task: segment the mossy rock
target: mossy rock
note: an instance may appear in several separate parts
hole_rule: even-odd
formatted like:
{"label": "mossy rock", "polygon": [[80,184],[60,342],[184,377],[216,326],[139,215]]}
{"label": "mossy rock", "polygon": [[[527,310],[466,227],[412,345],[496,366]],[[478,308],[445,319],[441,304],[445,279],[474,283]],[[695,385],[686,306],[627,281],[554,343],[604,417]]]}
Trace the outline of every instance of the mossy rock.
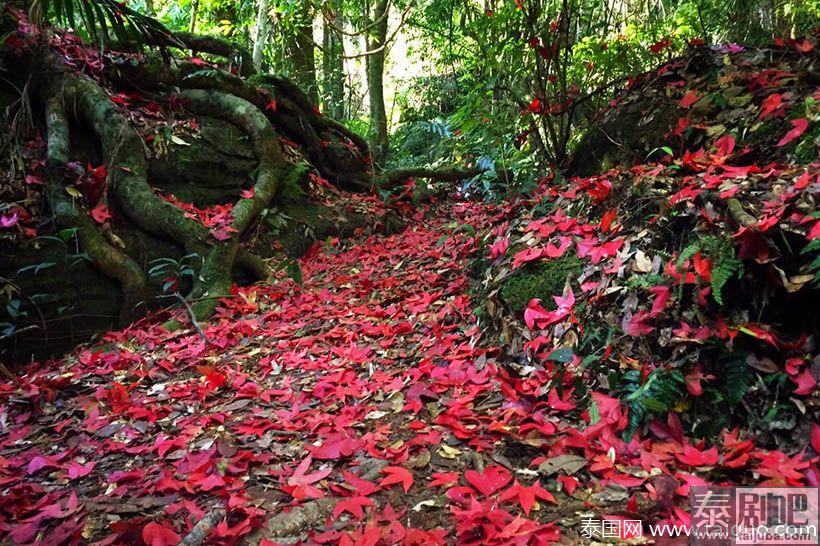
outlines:
{"label": "mossy rock", "polygon": [[554,308],[555,304],[551,296],[561,295],[568,278],[572,280],[578,277],[582,271],[581,261],[573,255],[560,258],[527,265],[503,281],[499,293],[500,298],[515,312],[523,311],[531,299],[539,297],[546,308]]}

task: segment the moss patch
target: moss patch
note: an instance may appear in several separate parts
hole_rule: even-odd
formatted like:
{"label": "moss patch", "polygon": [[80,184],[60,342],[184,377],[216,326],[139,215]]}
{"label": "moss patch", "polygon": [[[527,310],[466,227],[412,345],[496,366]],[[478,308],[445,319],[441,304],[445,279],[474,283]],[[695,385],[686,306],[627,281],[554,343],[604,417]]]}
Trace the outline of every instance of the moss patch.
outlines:
{"label": "moss patch", "polygon": [[581,261],[574,255],[564,257],[526,266],[504,281],[499,291],[499,295],[512,310],[518,312],[524,310],[531,299],[539,297],[547,308],[554,307],[554,302],[550,296],[562,294],[567,278],[573,279],[578,277],[582,271]]}

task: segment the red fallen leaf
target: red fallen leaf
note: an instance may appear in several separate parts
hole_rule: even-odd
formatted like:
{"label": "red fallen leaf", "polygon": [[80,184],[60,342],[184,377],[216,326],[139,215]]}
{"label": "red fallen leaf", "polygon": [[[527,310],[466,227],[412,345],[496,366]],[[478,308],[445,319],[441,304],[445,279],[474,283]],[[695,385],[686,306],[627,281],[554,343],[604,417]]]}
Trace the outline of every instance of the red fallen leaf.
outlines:
{"label": "red fallen leaf", "polygon": [[808,127],[808,122],[804,117],[799,119],[790,120],[792,127],[777,144],[778,147],[783,147],[802,135]]}
{"label": "red fallen leaf", "polygon": [[521,265],[540,259],[545,256],[545,249],[540,247],[536,247],[532,248],[528,248],[520,251],[515,254],[513,260],[513,269],[518,269]]}
{"label": "red fallen leaf", "polygon": [[700,364],[698,362],[695,366],[692,372],[685,376],[686,386],[687,389],[692,395],[697,397],[703,395],[703,389],[700,381],[704,379],[710,380],[714,380],[715,376],[710,374],[708,375],[704,375]]}
{"label": "red fallen leaf", "polygon": [[524,314],[525,323],[530,330],[533,330],[536,320],[545,319],[550,316],[549,312],[540,305],[540,300],[537,298],[530,300]]}
{"label": "red fallen leaf", "polygon": [[99,224],[103,224],[112,217],[108,209],[107,205],[103,203],[100,203],[92,209],[91,214],[92,218]]}
{"label": "red fallen leaf", "polygon": [[265,106],[265,110],[269,110],[274,112],[277,110],[278,104],[277,106],[277,102],[275,99],[271,99]]}
{"label": "red fallen leaf", "polygon": [[324,440],[321,445],[306,445],[305,447],[314,458],[323,460],[338,459],[349,456],[361,447],[361,442],[352,438],[347,438],[340,435],[335,435]]}
{"label": "red fallen leaf", "polygon": [[69,479],[75,479],[87,476],[91,473],[96,465],[96,461],[91,461],[83,465],[76,462],[70,462],[68,469],[68,475]]}
{"label": "red fallen leaf", "polygon": [[226,384],[227,380],[226,376],[211,366],[203,366],[196,366],[197,371],[203,375],[209,388],[214,391]]}
{"label": "red fallen leaf", "polygon": [[813,423],[812,426],[810,438],[811,438],[811,444],[816,453],[820,454],[820,427],[817,423]]}
{"label": "red fallen leaf", "polygon": [[237,230],[231,226],[221,226],[210,230],[210,234],[216,239],[220,241],[224,241],[231,238],[231,233],[235,233]]}
{"label": "red fallen leaf", "polygon": [[577,487],[580,483],[577,479],[571,476],[559,475],[558,480],[562,485],[564,489],[568,495],[572,495]]}
{"label": "red fallen leaf", "polygon": [[245,190],[244,189],[241,193],[241,197],[247,199],[252,199],[255,195],[255,190],[252,186],[252,188]]}
{"label": "red fallen leaf", "polygon": [[226,484],[224,478],[217,473],[213,473],[196,483],[197,487],[203,491],[210,491],[217,488],[222,487]]}
{"label": "red fallen leaf", "polygon": [[44,185],[44,183],[42,177],[34,175],[25,175],[24,179],[26,184],[31,185]]}
{"label": "red fallen leaf", "polygon": [[617,215],[617,208],[613,208],[606,211],[602,216],[600,224],[600,228],[602,232],[606,232],[610,231],[612,224],[615,219]]}
{"label": "red fallen leaf", "polygon": [[794,376],[790,376],[790,378],[798,387],[794,390],[794,394],[803,396],[804,395],[809,395],[813,393],[816,387],[817,382],[812,373],[810,367],[806,367],[800,375]]}
{"label": "red fallen leaf", "polygon": [[431,477],[433,478],[430,482],[430,487],[437,487],[446,486],[458,482],[458,474],[455,472],[446,472],[444,473],[433,473]]}
{"label": "red fallen leaf", "polygon": [[798,52],[803,53],[807,53],[811,52],[814,48],[814,44],[809,40],[806,37],[801,40],[794,40],[793,46]]}
{"label": "red fallen leaf", "polygon": [[734,150],[735,146],[735,138],[731,135],[727,134],[720,138],[715,142],[715,146],[718,152],[718,155],[721,160],[724,160],[730,156]]}
{"label": "red fallen leaf", "polygon": [[505,255],[507,250],[509,246],[509,238],[500,238],[493,243],[489,246],[490,252],[490,258],[495,259]]}
{"label": "red fallen leaf", "polygon": [[706,451],[701,451],[689,444],[685,445],[683,454],[677,453],[674,455],[680,462],[689,466],[697,467],[700,466],[713,466],[717,464],[719,459],[717,448],[713,447]]}
{"label": "red fallen leaf", "polygon": [[6,228],[10,228],[17,224],[19,220],[19,215],[17,211],[11,213],[13,214],[0,216],[0,227]]}
{"label": "red fallen leaf", "polygon": [[306,474],[313,459],[311,455],[307,455],[297,467],[287,482],[289,487],[287,491],[297,500],[303,500],[306,498],[311,498],[316,499],[324,497],[324,492],[311,485],[325,478],[332,473],[333,468],[329,467],[312,473]]}
{"label": "red fallen leaf", "polygon": [[491,465],[486,468],[482,474],[474,470],[467,470],[464,475],[465,479],[483,495],[488,496],[503,488],[512,479],[512,475],[510,471],[498,465]]}
{"label": "red fallen leaf", "polygon": [[407,492],[413,483],[413,476],[408,470],[402,467],[389,466],[382,469],[380,473],[388,475],[380,481],[380,486],[385,487],[389,485],[401,483],[404,491]]}
{"label": "red fallen leaf", "polygon": [[517,497],[517,501],[527,516],[528,516],[537,499],[546,501],[556,503],[555,499],[551,493],[541,487],[540,482],[537,482],[531,486],[523,486],[516,479],[513,485],[499,496],[499,501],[503,502]]}
{"label": "red fallen leaf", "polygon": [[651,318],[650,312],[645,311],[638,311],[622,321],[622,328],[625,333],[633,337],[638,337],[646,335],[653,331],[655,327],[645,322]]}
{"label": "red fallen leaf", "polygon": [[337,519],[342,513],[347,512],[349,513],[359,520],[363,518],[363,507],[369,506],[373,506],[374,502],[369,498],[361,496],[356,496],[343,499],[336,506],[333,511],[333,518]]}
{"label": "red fallen leaf", "polygon": [[142,529],[142,537],[144,542],[149,546],[175,546],[179,544],[181,540],[181,536],[173,530],[163,526],[155,522],[150,522]]}
{"label": "red fallen leaf", "polygon": [[359,496],[367,496],[372,494],[379,490],[379,486],[354,474],[348,471],[344,470],[342,472],[345,481],[355,489]]}
{"label": "red fallen leaf", "polygon": [[671,292],[668,286],[660,285],[649,288],[650,292],[655,295],[655,299],[653,301],[652,307],[649,314],[653,318],[657,316],[663,311],[671,296]]}
{"label": "red fallen leaf", "polygon": [[757,119],[763,120],[773,114],[777,113],[781,109],[783,102],[782,100],[783,96],[779,93],[773,93],[764,100],[761,106],[761,110]]}
{"label": "red fallen leaf", "polygon": [[689,108],[693,105],[700,100],[700,98],[697,92],[693,90],[688,92],[681,100],[679,104],[683,108]]}
{"label": "red fallen leaf", "polygon": [[107,169],[105,165],[101,165],[97,167],[92,167],[89,163],[87,170],[89,175],[96,183],[100,184],[104,183],[107,177]]}

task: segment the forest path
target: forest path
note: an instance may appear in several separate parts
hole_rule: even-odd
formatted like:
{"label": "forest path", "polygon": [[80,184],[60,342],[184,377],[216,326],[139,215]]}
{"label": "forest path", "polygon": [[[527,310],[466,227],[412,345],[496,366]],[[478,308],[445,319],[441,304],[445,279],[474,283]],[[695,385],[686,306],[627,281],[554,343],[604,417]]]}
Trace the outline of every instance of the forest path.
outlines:
{"label": "forest path", "polygon": [[[172,544],[205,515],[227,507],[229,516],[217,526],[206,543],[231,543],[265,524],[270,528],[254,538],[264,544],[274,536],[291,540],[325,530],[317,539],[333,543],[383,543],[428,544],[493,534],[478,525],[496,526],[498,536],[557,536],[546,511],[530,511],[534,501],[553,498],[545,489],[512,484],[533,482],[537,474],[527,466],[547,437],[555,434],[557,425],[530,411],[538,386],[512,377],[494,360],[499,351],[482,343],[468,296],[467,259],[477,246],[474,234],[502,216],[498,208],[476,203],[440,204],[432,214],[416,213],[412,225],[402,233],[317,245],[301,262],[304,279],[300,289],[292,280],[238,289],[236,297],[224,300],[212,322],[170,334],[151,320],[111,334],[101,343],[28,371],[18,382],[1,386],[0,484],[10,492],[0,503],[0,510],[13,516],[0,524],[14,542],[79,542]],[[309,508],[284,521],[276,515],[301,502]],[[574,490],[575,479],[563,475],[563,483]],[[459,479],[477,489],[455,487]],[[523,508],[531,517],[512,516]]]}

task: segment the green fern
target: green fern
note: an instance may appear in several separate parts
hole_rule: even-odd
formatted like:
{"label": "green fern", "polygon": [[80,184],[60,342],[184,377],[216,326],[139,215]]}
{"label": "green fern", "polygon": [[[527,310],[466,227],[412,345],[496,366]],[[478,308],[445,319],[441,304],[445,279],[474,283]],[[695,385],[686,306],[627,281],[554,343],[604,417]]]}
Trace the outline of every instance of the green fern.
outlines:
{"label": "green fern", "polygon": [[718,379],[720,388],[723,390],[727,402],[732,411],[746,395],[750,387],[754,384],[755,378],[755,372],[746,364],[745,359],[736,355],[730,354],[725,356],[720,360],[719,375]]}
{"label": "green fern", "polygon": [[722,291],[726,283],[733,277],[741,278],[744,271],[743,262],[736,257],[734,243],[728,238],[713,236],[705,236],[690,244],[682,250],[676,263],[679,270],[683,269],[683,264],[700,252],[710,259],[713,264],[710,283],[714,299],[719,305],[723,305],[723,295]]}
{"label": "green fern", "polygon": [[801,255],[816,253],[812,261],[807,265],[808,272],[812,274],[814,277],[811,284],[816,287],[820,287],[820,239],[814,239],[807,244],[801,251]]}
{"label": "green fern", "polygon": [[679,401],[685,392],[685,380],[679,372],[658,368],[649,374],[645,383],[641,383],[641,372],[637,370],[630,370],[623,375],[622,380],[624,384],[623,391],[628,394],[623,398],[629,408],[628,424],[623,433],[624,440],[629,441],[643,423],[651,418],[667,414]]}

